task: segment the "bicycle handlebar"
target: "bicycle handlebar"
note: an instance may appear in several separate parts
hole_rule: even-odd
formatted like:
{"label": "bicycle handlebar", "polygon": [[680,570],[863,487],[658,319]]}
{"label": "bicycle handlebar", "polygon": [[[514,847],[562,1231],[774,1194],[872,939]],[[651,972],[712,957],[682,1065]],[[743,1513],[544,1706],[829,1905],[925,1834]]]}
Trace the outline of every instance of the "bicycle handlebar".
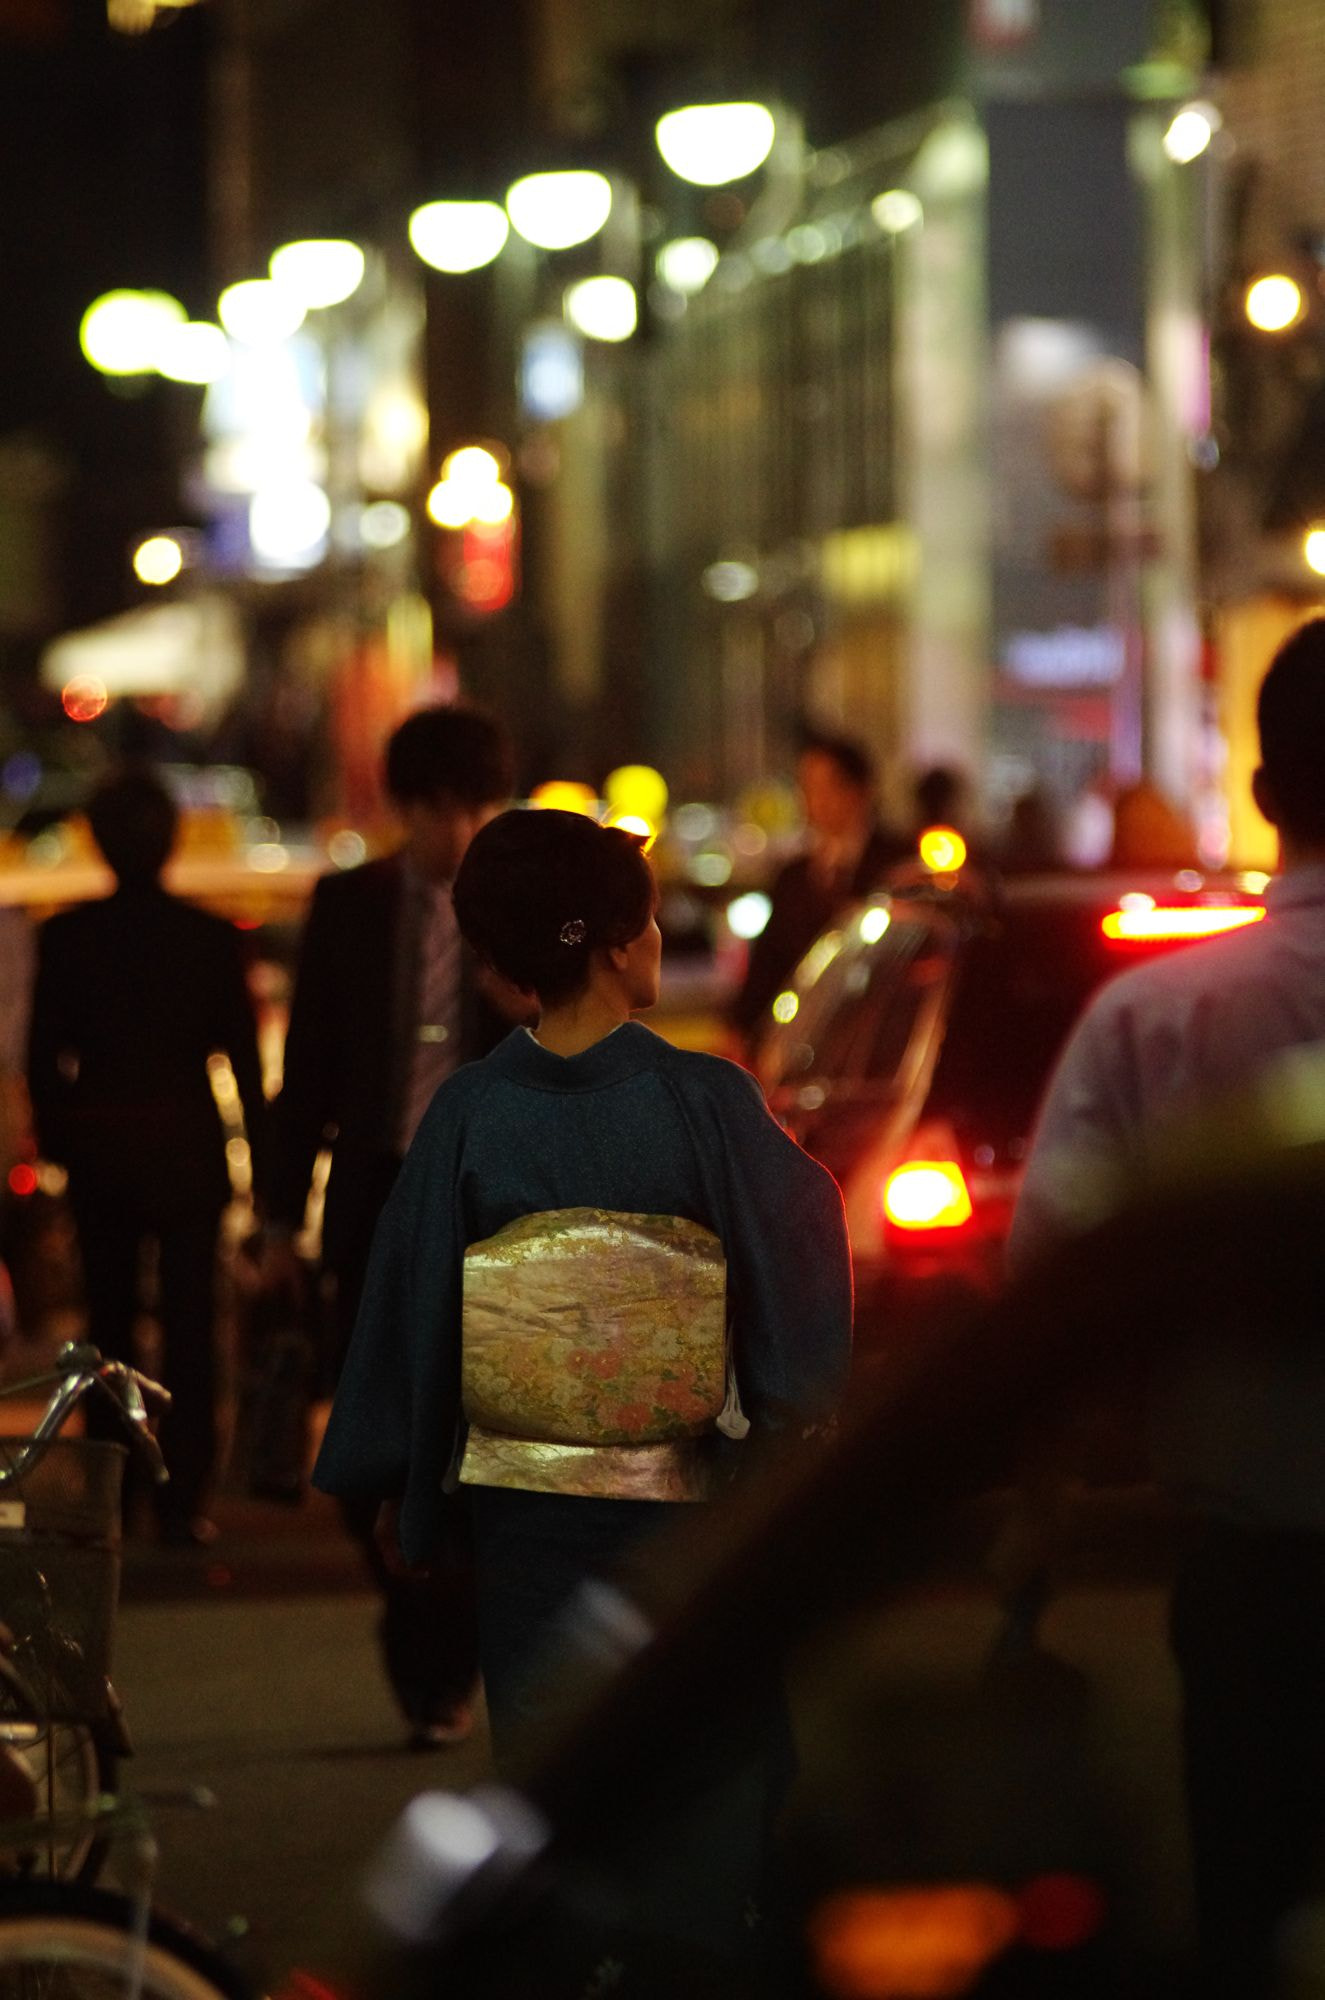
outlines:
{"label": "bicycle handlebar", "polygon": [[0,1469],[0,1491],[22,1477],[40,1460],[51,1441],[58,1435],[74,1406],[87,1395],[100,1392],[111,1400],[127,1429],[130,1440],[145,1455],[156,1483],[164,1483],[170,1477],[160,1447],[149,1426],[149,1403],[165,1409],[171,1402],[170,1393],[160,1384],[126,1363],[105,1359],[94,1346],[69,1342],[59,1351],[51,1374],[38,1379],[40,1383],[55,1382],[56,1386],[30,1439]]}

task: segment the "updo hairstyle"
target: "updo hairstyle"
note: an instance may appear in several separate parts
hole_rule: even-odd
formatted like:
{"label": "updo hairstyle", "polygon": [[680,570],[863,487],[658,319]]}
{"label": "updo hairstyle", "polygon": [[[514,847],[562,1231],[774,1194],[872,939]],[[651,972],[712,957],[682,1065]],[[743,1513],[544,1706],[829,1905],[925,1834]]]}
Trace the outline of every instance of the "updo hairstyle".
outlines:
{"label": "updo hairstyle", "polygon": [[656,906],[656,885],[639,837],[622,829],[602,826],[584,815],[549,809],[512,809],[494,818],[472,839],[455,879],[453,899],[460,930],[472,948],[504,978],[553,1006],[572,997],[588,983],[592,951],[628,944],[644,930]]}

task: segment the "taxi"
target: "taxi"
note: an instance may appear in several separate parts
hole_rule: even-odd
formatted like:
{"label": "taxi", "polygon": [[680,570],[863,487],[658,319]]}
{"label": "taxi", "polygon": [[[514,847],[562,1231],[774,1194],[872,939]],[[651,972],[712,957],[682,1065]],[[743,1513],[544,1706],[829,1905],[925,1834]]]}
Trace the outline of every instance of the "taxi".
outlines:
{"label": "taxi", "polygon": [[851,911],[816,941],[771,1009],[753,1062],[771,1106],[788,1130],[833,1173],[843,1190],[856,1273],[859,1337],[864,1347],[913,1337],[949,1323],[992,1293],[1001,1281],[1004,1250],[1041,1096],[1068,1034],[1095,991],[1117,971],[1159,953],[1200,948],[1200,940],[1264,917],[1264,875],[1206,877],[1193,871],[1153,878],[1058,874],[1009,880],[915,872]]}

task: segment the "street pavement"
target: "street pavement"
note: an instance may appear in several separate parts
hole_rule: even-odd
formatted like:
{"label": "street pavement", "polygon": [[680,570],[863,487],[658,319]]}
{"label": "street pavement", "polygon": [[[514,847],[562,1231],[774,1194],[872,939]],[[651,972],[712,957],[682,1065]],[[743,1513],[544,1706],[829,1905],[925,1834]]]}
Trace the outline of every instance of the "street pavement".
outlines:
{"label": "street pavement", "polygon": [[[235,1954],[265,1987],[292,2000],[318,2000],[315,1981],[333,1979],[364,1927],[357,1890],[364,1866],[399,1811],[419,1789],[475,1783],[489,1768],[483,1726],[462,1748],[410,1754],[374,1656],[375,1605],[331,1505],[315,1494],[295,1511],[224,1499],[218,1509],[223,1539],[207,1552],[164,1551],[140,1542],[128,1547],[116,1671],[137,1750],[125,1778],[147,1795],[204,1785],[217,1796],[213,1810],[159,1812],[158,1899],[215,1937],[240,1929]],[[961,1729],[955,1723],[997,1631],[987,1592],[950,1583],[887,1620],[868,1620],[843,1644],[821,1650],[800,1668],[795,1702],[803,1765],[798,1817],[814,1834],[876,1800],[922,1783],[963,1796]],[[1188,1903],[1178,1790],[1175,1689],[1165,1653],[1162,1592],[1151,1578],[1078,1582],[1051,1609],[1044,1635],[1055,1664],[1045,1684],[1073,1689],[1095,1773],[1102,1773],[1125,1830],[1147,1928],[1182,1939]],[[1022,1774],[1014,1771],[1009,1816],[1020,1811]],[[974,1762],[989,1763],[987,1744],[977,1744]]]}

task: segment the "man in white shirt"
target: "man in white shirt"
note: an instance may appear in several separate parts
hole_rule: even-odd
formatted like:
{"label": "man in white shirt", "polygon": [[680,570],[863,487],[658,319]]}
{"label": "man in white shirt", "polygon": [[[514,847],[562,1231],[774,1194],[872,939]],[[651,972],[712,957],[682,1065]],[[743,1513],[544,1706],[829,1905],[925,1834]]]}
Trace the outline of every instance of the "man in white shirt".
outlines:
{"label": "man in white shirt", "polygon": [[[1183,1689],[1186,1772],[1200,1935],[1210,1980],[1201,1989],[1246,1999],[1268,1989],[1276,1934],[1284,1916],[1313,1890],[1325,1850],[1325,1333],[1317,1300],[1303,1326],[1176,1330],[1175,1354],[1151,1393],[1155,1472],[1190,1510],[1193,1532],[1173,1591],[1172,1638]],[[1103,988],[1078,1024],[1050,1083],[1009,1244],[1013,1269],[1025,1266],[1123,1199],[1162,1138],[1189,1117],[1244,1092],[1294,1053],[1325,1042],[1325,618],[1302,626],[1276,654],[1259,692],[1262,764],[1253,777],[1253,797],[1280,835],[1282,875],[1270,889],[1265,921],[1137,968]]]}

